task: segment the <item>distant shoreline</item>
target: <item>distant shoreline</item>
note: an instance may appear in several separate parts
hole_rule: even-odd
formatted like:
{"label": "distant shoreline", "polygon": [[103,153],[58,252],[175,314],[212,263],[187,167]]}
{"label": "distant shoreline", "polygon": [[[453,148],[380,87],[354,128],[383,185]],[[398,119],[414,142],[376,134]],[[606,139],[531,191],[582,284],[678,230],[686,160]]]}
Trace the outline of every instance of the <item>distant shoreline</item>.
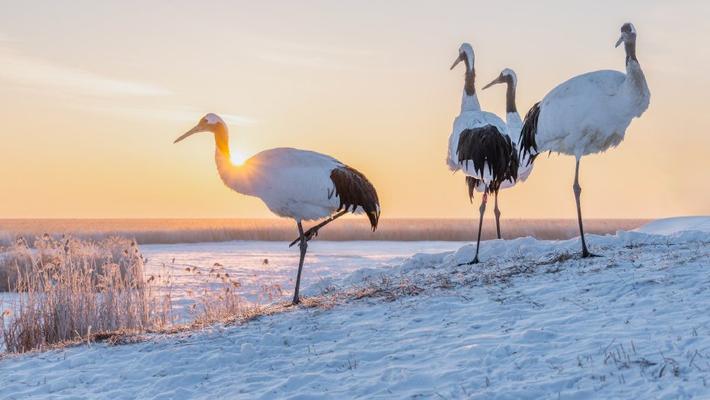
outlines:
{"label": "distant shoreline", "polygon": [[[111,236],[121,236],[135,239],[139,244],[157,244],[215,242],[238,240],[283,241],[295,239],[293,221],[286,219],[0,219],[0,245],[7,245],[19,236],[30,238],[46,234],[55,235],[68,234],[85,239],[98,239]],[[472,241],[476,230],[473,219],[435,219],[413,218],[382,219],[376,233],[370,231],[367,221],[361,218],[348,218],[334,223],[321,232],[318,239],[337,241],[360,240],[393,241]],[[531,236],[541,239],[567,239],[579,235],[575,219],[505,219],[501,222],[503,237],[507,239],[524,236]],[[619,230],[629,230],[637,228],[652,220],[648,219],[587,219],[584,227],[589,233],[604,234],[613,233]],[[495,235],[495,225],[492,219],[484,222],[483,239],[493,239]]]}

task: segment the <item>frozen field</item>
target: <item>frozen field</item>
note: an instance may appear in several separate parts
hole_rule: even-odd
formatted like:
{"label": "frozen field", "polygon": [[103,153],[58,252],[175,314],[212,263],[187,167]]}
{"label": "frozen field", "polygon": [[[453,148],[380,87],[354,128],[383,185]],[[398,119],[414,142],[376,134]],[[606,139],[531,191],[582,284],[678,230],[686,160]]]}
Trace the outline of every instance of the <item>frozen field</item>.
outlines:
{"label": "frozen field", "polygon": [[[237,291],[250,302],[261,303],[284,301],[292,298],[292,293],[299,256],[297,247],[289,248],[285,242],[258,241],[237,241],[231,242],[159,245],[145,245],[140,248],[148,261],[146,270],[148,274],[170,273],[173,285],[172,294],[179,311],[181,305],[190,304],[190,293],[210,286],[215,280],[205,280],[204,276],[217,262],[225,272],[242,283]],[[333,242],[315,240],[309,243],[309,251],[302,279],[302,288],[306,289],[305,294],[311,293],[358,270],[366,268],[386,270],[400,265],[414,253],[437,253],[454,250],[462,246],[461,242],[377,242],[373,241]],[[204,273],[200,275],[185,270],[194,266]],[[266,288],[271,287],[272,298],[265,297]],[[282,294],[278,295],[276,288],[281,288]]]}
{"label": "frozen field", "polygon": [[[639,231],[603,236],[589,235],[591,249],[603,257],[582,260],[574,257],[579,248],[578,240],[546,241],[527,238],[483,243],[480,265],[457,266],[473,257],[473,246],[454,243],[313,242],[305,271],[307,294],[325,285],[345,289],[371,281],[403,282],[417,289],[414,295],[391,299],[367,298],[328,309],[301,309],[262,318],[242,326],[216,327],[208,331],[169,336],[157,336],[144,343],[119,346],[96,344],[45,353],[8,357],[0,361],[0,399],[55,398],[156,399],[185,398],[436,398],[511,399],[710,398],[710,231],[707,217],[656,222]],[[254,288],[264,275],[290,291],[295,255],[276,243],[233,242],[224,244],[156,246],[143,247],[151,265],[192,263],[241,266],[243,279],[251,274]]]}

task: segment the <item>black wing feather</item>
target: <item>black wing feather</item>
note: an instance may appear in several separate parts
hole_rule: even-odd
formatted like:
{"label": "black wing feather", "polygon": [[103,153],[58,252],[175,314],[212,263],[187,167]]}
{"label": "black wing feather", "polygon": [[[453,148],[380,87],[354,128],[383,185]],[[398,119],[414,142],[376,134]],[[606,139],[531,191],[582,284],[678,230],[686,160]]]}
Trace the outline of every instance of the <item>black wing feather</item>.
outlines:
{"label": "black wing feather", "polygon": [[540,112],[540,101],[531,107],[531,108],[527,113],[524,119],[523,126],[521,130],[519,144],[520,142],[520,158],[523,159],[528,155],[527,166],[533,163],[538,154],[538,150],[536,142],[536,137]]}
{"label": "black wing feather", "polygon": [[[486,163],[489,167],[492,178],[487,184],[487,191],[496,191],[502,181],[509,180],[513,183],[516,179],[519,166],[519,159],[516,147],[508,136],[503,134],[495,127],[490,124],[482,127],[467,129],[461,132],[457,149],[458,163],[467,168],[472,162],[474,171],[483,176]],[[474,190],[480,181],[472,177],[467,177],[466,181],[470,199],[472,199]]]}
{"label": "black wing feather", "polygon": [[339,206],[338,211],[343,210],[354,212],[359,206],[364,210],[371,224],[373,231],[377,228],[380,212],[380,208],[378,196],[375,188],[363,174],[355,169],[345,165],[332,170],[330,177],[335,187],[335,193],[339,199]]}

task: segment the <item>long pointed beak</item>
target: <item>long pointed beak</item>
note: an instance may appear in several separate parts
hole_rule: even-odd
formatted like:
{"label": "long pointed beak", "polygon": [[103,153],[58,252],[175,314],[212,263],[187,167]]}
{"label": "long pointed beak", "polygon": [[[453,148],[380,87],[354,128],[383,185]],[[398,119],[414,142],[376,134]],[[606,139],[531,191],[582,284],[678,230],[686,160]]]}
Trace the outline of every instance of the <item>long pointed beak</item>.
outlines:
{"label": "long pointed beak", "polygon": [[619,46],[624,40],[623,34],[618,40],[615,45],[615,48]]}
{"label": "long pointed beak", "polygon": [[482,88],[484,90],[496,84],[501,83],[502,83],[502,81],[500,77],[497,78],[493,80],[493,81],[486,85]]}
{"label": "long pointed beak", "polygon": [[179,142],[190,136],[195,133],[197,133],[203,131],[203,130],[200,125],[197,125],[187,132],[179,137],[174,141],[174,144]]}
{"label": "long pointed beak", "polygon": [[456,59],[450,68],[450,70],[453,70],[462,60],[463,62],[463,54],[459,54],[458,58]]}

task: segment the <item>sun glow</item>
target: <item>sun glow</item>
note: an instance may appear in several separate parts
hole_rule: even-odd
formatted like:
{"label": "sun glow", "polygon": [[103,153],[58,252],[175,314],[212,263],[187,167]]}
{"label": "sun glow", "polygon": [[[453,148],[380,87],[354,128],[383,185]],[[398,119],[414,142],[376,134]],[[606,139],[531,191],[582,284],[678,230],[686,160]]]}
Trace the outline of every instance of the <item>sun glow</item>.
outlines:
{"label": "sun glow", "polygon": [[230,150],[230,160],[233,165],[243,165],[247,159],[247,157],[243,152],[235,150]]}

